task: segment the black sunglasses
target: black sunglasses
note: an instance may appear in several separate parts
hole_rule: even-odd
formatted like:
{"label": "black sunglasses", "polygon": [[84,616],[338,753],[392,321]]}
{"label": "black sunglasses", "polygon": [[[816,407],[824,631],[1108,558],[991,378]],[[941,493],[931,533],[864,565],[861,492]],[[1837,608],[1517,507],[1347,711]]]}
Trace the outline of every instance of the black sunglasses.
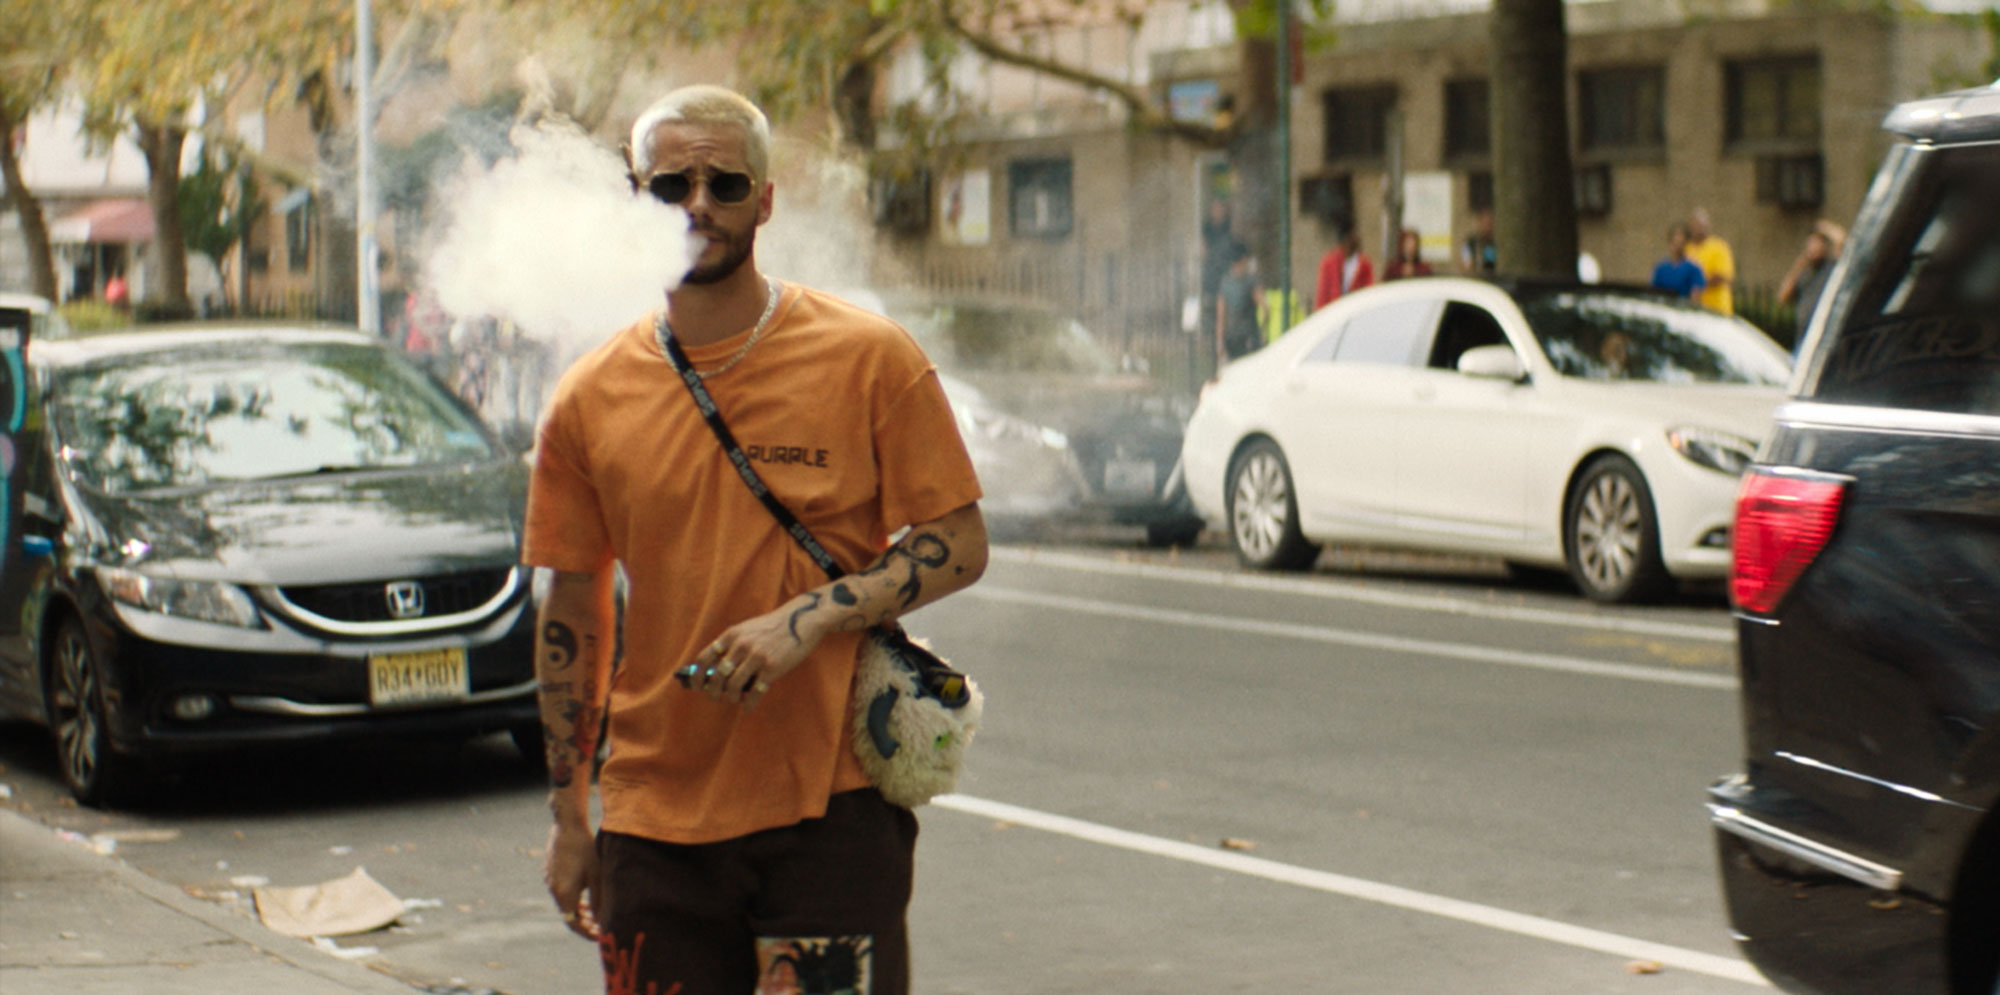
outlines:
{"label": "black sunglasses", "polygon": [[755,181],[750,174],[739,172],[713,172],[705,175],[683,171],[654,174],[648,181],[648,189],[657,200],[670,205],[681,205],[691,197],[697,181],[705,185],[711,198],[718,204],[732,205],[741,203],[749,198],[755,187]]}

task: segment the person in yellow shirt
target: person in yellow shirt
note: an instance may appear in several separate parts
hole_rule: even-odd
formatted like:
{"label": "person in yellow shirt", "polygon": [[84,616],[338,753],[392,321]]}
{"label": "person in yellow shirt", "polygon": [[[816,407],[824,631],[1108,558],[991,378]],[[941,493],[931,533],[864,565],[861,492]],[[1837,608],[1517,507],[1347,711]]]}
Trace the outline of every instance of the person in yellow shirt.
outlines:
{"label": "person in yellow shirt", "polygon": [[1687,257],[1702,269],[1705,280],[1704,288],[1694,298],[1704,307],[1726,315],[1733,314],[1733,299],[1732,288],[1736,274],[1732,250],[1725,240],[1712,234],[1710,218],[1705,208],[1695,208],[1688,221]]}

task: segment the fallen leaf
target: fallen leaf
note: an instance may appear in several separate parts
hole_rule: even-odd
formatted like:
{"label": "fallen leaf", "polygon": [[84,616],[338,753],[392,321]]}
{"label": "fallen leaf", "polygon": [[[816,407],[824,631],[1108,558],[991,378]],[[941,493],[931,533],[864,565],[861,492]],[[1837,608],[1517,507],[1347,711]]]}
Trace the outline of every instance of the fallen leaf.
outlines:
{"label": "fallen leaf", "polygon": [[1654,961],[1646,961],[1641,960],[1628,962],[1625,968],[1628,974],[1639,975],[1651,975],[1661,973],[1664,969],[1661,963]]}
{"label": "fallen leaf", "polygon": [[1245,839],[1230,837],[1221,840],[1220,845],[1222,849],[1237,851],[1247,851],[1256,849],[1257,845],[1255,842]]}

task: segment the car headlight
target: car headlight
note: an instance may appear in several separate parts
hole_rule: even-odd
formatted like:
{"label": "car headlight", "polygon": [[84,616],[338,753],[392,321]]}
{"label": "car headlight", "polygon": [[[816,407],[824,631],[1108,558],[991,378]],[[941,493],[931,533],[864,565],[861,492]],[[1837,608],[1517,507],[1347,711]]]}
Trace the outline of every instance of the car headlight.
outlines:
{"label": "car headlight", "polygon": [[147,611],[182,618],[246,628],[260,627],[260,616],[249,596],[237,585],[214,581],[194,581],[147,574],[121,568],[101,567],[97,572],[100,584],[108,595],[116,601]]}
{"label": "car headlight", "polygon": [[1733,476],[1740,476],[1752,463],[1757,445],[1755,441],[1729,433],[1704,428],[1682,427],[1669,431],[1666,438],[1675,451],[1696,464]]}

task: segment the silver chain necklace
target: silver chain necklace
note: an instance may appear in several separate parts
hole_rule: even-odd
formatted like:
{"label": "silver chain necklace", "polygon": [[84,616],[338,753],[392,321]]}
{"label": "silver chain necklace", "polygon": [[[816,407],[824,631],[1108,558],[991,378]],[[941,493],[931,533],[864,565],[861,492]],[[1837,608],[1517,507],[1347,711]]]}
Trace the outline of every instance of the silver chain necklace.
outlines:
{"label": "silver chain necklace", "polygon": [[[707,370],[695,369],[695,374],[702,379],[722,374],[742,360],[762,336],[781,298],[781,286],[778,281],[766,277],[768,291],[766,305],[750,335],[738,350],[721,364]],[[666,316],[667,311],[663,308],[656,323],[656,339],[663,355],[667,355],[666,340],[673,333]]]}

